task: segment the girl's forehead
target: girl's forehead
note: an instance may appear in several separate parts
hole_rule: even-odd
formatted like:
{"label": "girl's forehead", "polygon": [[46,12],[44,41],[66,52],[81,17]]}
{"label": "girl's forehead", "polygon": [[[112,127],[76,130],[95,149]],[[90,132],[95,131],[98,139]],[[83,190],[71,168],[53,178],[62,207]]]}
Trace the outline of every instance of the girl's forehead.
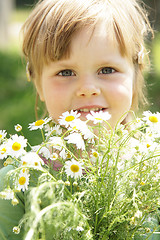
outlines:
{"label": "girl's forehead", "polygon": [[[126,58],[125,53],[123,56],[121,46],[116,37],[115,32],[109,31],[109,29],[105,27],[107,26],[101,22],[98,22],[96,25],[92,26],[87,26],[83,28],[78,31],[73,35],[67,50],[60,60],[70,58],[70,55],[74,55],[78,50],[80,53],[80,55],[87,50],[87,52],[96,55],[98,61],[98,57],[100,60],[103,55],[104,57],[104,53],[109,56],[117,56],[122,57],[122,56]],[[132,56],[129,56],[127,60],[132,63]]]}
{"label": "girl's forehead", "polygon": [[72,37],[70,45],[73,50],[75,44],[76,46],[77,44],[77,43],[84,48],[94,45],[94,47],[97,43],[97,46],[103,44],[104,49],[107,44],[114,46],[116,48],[118,47],[118,43],[115,37],[107,31],[106,27],[101,23],[99,23],[94,26],[90,27],[85,27],[80,30]]}
{"label": "girl's forehead", "polygon": [[64,55],[62,58],[55,62],[55,64],[60,64],[67,67],[72,66],[79,68],[86,63],[85,67],[88,68],[94,65],[94,66],[107,65],[107,64],[114,65],[114,67],[122,65],[126,66],[126,64],[129,66],[133,67],[133,63],[132,60],[121,54],[121,51],[117,41],[112,39],[103,25],[99,24],[97,24],[94,28],[86,27],[82,29],[76,33],[71,41],[69,49],[68,54]]}

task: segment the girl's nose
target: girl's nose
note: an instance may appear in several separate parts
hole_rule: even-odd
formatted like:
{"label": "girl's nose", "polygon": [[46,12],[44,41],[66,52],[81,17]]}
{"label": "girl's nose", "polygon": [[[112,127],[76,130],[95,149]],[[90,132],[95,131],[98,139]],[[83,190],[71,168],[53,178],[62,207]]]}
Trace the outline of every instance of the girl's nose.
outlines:
{"label": "girl's nose", "polygon": [[87,82],[83,82],[79,88],[78,88],[77,92],[77,96],[80,97],[87,97],[96,96],[100,95],[101,91],[99,87],[94,84],[92,84],[94,83],[89,81]]}
{"label": "girl's nose", "polygon": [[83,86],[79,89],[78,88],[77,95],[79,97],[87,97],[96,96],[100,95],[100,91],[101,93],[100,89],[92,85],[88,85],[90,84]]}

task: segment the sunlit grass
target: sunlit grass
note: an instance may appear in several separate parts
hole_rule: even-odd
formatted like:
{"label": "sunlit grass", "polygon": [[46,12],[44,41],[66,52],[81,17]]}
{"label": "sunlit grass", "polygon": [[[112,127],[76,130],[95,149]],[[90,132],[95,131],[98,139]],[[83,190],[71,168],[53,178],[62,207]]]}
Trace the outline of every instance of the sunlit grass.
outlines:
{"label": "sunlit grass", "polygon": [[10,18],[9,35],[9,41],[7,45],[7,50],[12,51],[13,51],[13,49],[20,52],[21,54],[21,47],[22,37],[20,33],[20,28],[21,30],[22,25],[25,21],[29,15],[31,11],[31,7],[27,7],[29,8],[15,8],[12,13]]}
{"label": "sunlit grass", "polygon": [[160,75],[160,34],[157,34],[155,39],[154,42],[152,50],[153,54],[153,64],[155,71],[156,74],[159,75]]}
{"label": "sunlit grass", "polygon": [[29,15],[31,11],[31,7],[27,7],[29,8],[18,8],[14,10],[11,16],[11,22],[24,22],[27,18]]}

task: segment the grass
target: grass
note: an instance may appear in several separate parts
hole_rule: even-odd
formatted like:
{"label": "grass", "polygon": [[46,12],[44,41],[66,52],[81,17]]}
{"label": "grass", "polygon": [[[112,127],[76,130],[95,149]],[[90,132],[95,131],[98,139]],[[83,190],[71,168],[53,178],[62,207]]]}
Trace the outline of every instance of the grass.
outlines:
{"label": "grass", "polygon": [[153,61],[154,68],[157,75],[160,75],[160,34],[157,34],[155,39],[154,42],[152,50],[154,58]]}
{"label": "grass", "polygon": [[151,70],[146,76],[146,83],[147,81],[149,99],[151,103],[150,110],[154,112],[158,111],[160,112],[160,74],[160,34],[158,33],[155,37],[155,38],[152,44],[151,59],[152,65]]}
{"label": "grass", "polygon": [[[0,129],[6,129],[8,133],[15,134],[14,126],[19,123],[23,126],[23,131],[26,137],[29,138],[32,137],[27,128],[29,123],[35,121],[35,114],[34,110],[35,98],[35,91],[31,83],[28,83],[26,78],[25,71],[25,66],[20,55],[18,51],[12,51],[6,52],[0,51],[0,87],[1,91],[0,98]],[[37,137],[36,135],[34,140],[31,138],[31,143],[33,143]]]}
{"label": "grass", "polygon": [[[14,125],[19,124],[23,126],[23,133],[29,141],[31,145],[36,143],[41,142],[41,134],[37,130],[34,134],[28,130],[28,124],[35,121],[35,108],[34,110],[36,96],[36,92],[34,88],[32,83],[28,82],[26,76],[26,64],[24,60],[21,55],[21,45],[18,36],[11,36],[11,39],[9,39],[9,45],[5,48],[0,48],[0,87],[1,91],[0,98],[0,129],[4,129],[11,134],[15,134]],[[28,16],[31,9],[27,8],[28,9],[16,9],[13,13],[11,18],[12,20],[11,24],[18,23],[23,23]]]}

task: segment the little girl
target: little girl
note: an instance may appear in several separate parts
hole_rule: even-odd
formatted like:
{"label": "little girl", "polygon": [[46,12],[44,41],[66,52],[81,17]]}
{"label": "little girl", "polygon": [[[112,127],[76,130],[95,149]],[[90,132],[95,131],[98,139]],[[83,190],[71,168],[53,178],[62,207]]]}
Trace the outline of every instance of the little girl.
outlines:
{"label": "little girl", "polygon": [[109,112],[111,116],[110,122],[113,127],[122,115],[129,110],[134,110],[140,103],[145,103],[144,92],[144,84],[142,74],[144,63],[143,59],[146,54],[146,50],[144,44],[144,39],[151,30],[149,23],[145,14],[135,1],[116,1],[41,1],[23,26],[23,33],[24,37],[23,50],[28,62],[28,72],[36,87],[41,100],[45,102],[49,115],[56,120],[64,112],[72,109],[79,111],[84,119],[90,110],[101,110]]}
{"label": "little girl", "polygon": [[[137,0],[69,0],[40,0],[23,26],[22,30],[23,34],[23,52],[27,60],[27,70],[28,76],[34,83],[40,98],[44,102],[50,117],[57,121],[63,112],[74,110],[81,114],[81,119],[86,121],[86,115],[91,111],[109,113],[111,116],[109,123],[113,129],[117,123],[121,118],[121,122],[127,122],[129,117],[127,111],[134,110],[141,104],[146,103],[145,92],[145,86],[142,74],[145,64],[144,59],[148,53],[143,42],[150,32],[153,34],[145,11],[141,7]],[[0,233],[1,239],[6,239],[10,240],[19,239],[23,239],[23,231],[18,235],[12,234],[12,228],[17,225],[25,212],[25,204],[23,194],[19,194],[19,200],[20,204],[13,207],[7,200],[0,200]],[[0,177],[2,179],[0,185],[0,190],[3,190],[3,179],[6,173],[10,168],[10,166],[1,170]],[[154,235],[153,240],[160,239],[159,235]],[[158,225],[157,219],[154,225]]]}

